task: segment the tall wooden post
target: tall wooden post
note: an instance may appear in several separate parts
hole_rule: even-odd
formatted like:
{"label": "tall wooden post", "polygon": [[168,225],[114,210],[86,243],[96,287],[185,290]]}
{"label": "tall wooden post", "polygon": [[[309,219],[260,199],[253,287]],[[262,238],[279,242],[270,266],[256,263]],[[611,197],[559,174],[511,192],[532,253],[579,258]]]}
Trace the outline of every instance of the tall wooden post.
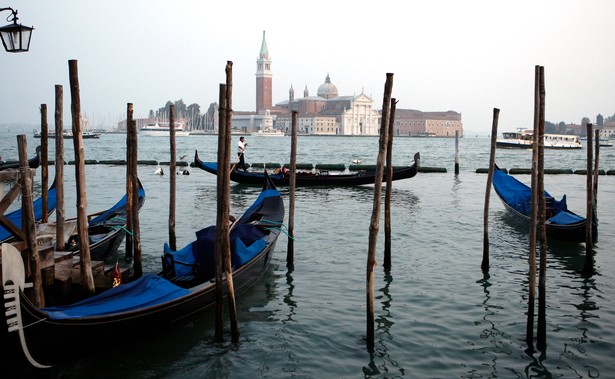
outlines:
{"label": "tall wooden post", "polygon": [[530,222],[529,252],[528,261],[529,268],[528,277],[528,304],[526,330],[526,343],[529,351],[533,352],[535,310],[536,284],[537,269],[536,262],[536,246],[538,226],[538,187],[537,183],[538,173],[538,161],[539,157],[538,150],[539,144],[544,143],[539,138],[540,109],[541,105],[540,90],[540,73],[539,66],[535,66],[534,111],[532,157],[531,182],[531,196],[530,201],[531,205]]}
{"label": "tall wooden post", "polygon": [[459,175],[459,130],[456,130],[455,133],[455,158],[454,171],[455,175]]}
{"label": "tall wooden post", "polygon": [[376,250],[377,236],[379,228],[382,181],[384,170],[384,163],[388,138],[389,111],[393,84],[393,73],[387,73],[386,78],[383,102],[382,114],[379,143],[379,151],[377,160],[374,190],[373,208],[369,230],[369,240],[366,273],[367,323],[366,340],[368,350],[373,351],[374,345],[374,328],[375,324],[374,309],[374,271],[376,264]]}
{"label": "tall wooden post", "polygon": [[132,164],[130,163],[134,156],[132,136],[129,132],[130,126],[133,120],[133,103],[127,103],[127,119],[126,124],[127,130],[126,141],[127,145],[126,152],[127,155],[126,160],[126,194],[127,198],[126,211],[126,227],[129,233],[126,233],[125,250],[125,255],[126,259],[132,259],[133,255],[133,238],[134,232],[133,228],[132,205],[134,201],[132,189]]}
{"label": "tall wooden post", "polygon": [[540,99],[539,118],[538,155],[537,190],[536,192],[538,204],[538,220],[540,243],[540,257],[539,276],[538,291],[539,295],[538,308],[537,337],[537,348],[541,351],[545,352],[546,346],[546,274],[547,262],[546,258],[547,254],[546,217],[546,203],[544,185],[544,140],[545,118],[545,91],[544,70],[544,66],[539,66],[540,75],[539,85]]}
{"label": "tall wooden post", "polygon": [[225,184],[226,177],[225,170],[229,167],[230,161],[230,152],[228,151],[226,135],[228,128],[226,124],[226,114],[227,110],[226,99],[226,84],[220,84],[219,89],[219,106],[218,113],[219,121],[217,166],[218,164],[217,187],[217,205],[215,257],[215,275],[216,279],[215,284],[216,299],[215,314],[215,339],[219,342],[223,341],[223,328],[224,324],[223,315],[224,302],[223,271],[223,266],[224,256],[223,249],[230,244],[227,233],[226,235],[223,229],[227,219],[223,213],[224,209],[226,191]]}
{"label": "tall wooden post", "polygon": [[[69,60],[69,73],[71,93],[72,128],[75,159],[75,175],[77,187],[77,213],[78,233],[81,263],[80,262],[82,284],[83,288],[91,294],[95,294],[95,286],[92,271],[88,230],[87,207],[87,195],[85,175],[85,170],[84,147],[81,132],[80,93],[78,75],[78,62],[75,60]],[[56,136],[56,138],[61,138],[61,136]]]}
{"label": "tall wooden post", "polygon": [[392,190],[393,176],[392,150],[395,119],[396,103],[397,103],[396,99],[392,98],[388,126],[387,150],[386,151],[386,178],[385,201],[385,220],[384,224],[385,228],[384,259],[383,267],[388,271],[391,267],[391,211],[390,207]]}
{"label": "tall wooden post", "polygon": [[298,113],[297,111],[292,111],[291,138],[290,170],[289,185],[289,214],[288,229],[287,260],[287,268],[291,271],[294,267],[294,223],[295,203],[296,181],[296,164],[297,142],[297,135]]}
{"label": "tall wooden post", "polygon": [[483,273],[487,273],[489,270],[489,251],[488,218],[490,202],[490,197],[494,172],[495,163],[496,145],[498,125],[499,115],[500,110],[497,108],[493,108],[493,117],[491,133],[490,158],[487,182],[486,184],[485,201],[483,219],[484,219],[483,232],[483,256],[481,266]]}
{"label": "tall wooden post", "polygon": [[133,237],[133,254],[134,260],[133,265],[135,278],[142,277],[142,259],[140,234],[139,211],[139,204],[138,193],[139,189],[138,180],[138,168],[137,164],[138,160],[138,144],[136,120],[133,119],[130,124],[129,133],[131,133],[132,156],[130,161],[131,169],[131,185],[132,197],[131,210]]}
{"label": "tall wooden post", "polygon": [[55,85],[55,167],[56,208],[55,214],[56,216],[56,250],[64,250],[65,246],[64,233],[65,211],[64,200],[64,161],[63,138],[61,137],[63,133],[63,85]]}
{"label": "tall wooden post", "polygon": [[17,137],[19,158],[21,175],[20,181],[21,185],[23,213],[26,222],[22,223],[25,232],[28,249],[28,256],[29,266],[33,279],[33,286],[34,304],[40,307],[44,307],[45,303],[42,285],[42,280],[36,234],[34,209],[32,197],[32,173],[28,165],[27,140],[25,135],[18,135]]}
{"label": "tall wooden post", "polygon": [[593,160],[593,125],[590,123],[587,124],[587,167],[586,190],[586,247],[585,260],[583,272],[587,277],[593,275],[593,218],[594,220],[593,207],[594,203],[593,198],[593,176],[592,172]]}
{"label": "tall wooden post", "polygon": [[176,205],[176,182],[177,178],[176,171],[176,159],[175,128],[175,114],[174,105],[170,104],[170,109],[170,184],[169,218],[168,226],[169,230],[169,245],[172,251],[176,251],[176,235],[175,231],[176,221],[175,217]]}
{"label": "tall wooden post", "polygon": [[[232,342],[237,343],[239,340],[239,335],[233,277],[230,249],[230,241],[225,248],[225,267],[228,289],[228,304],[231,329]],[[232,62],[228,60],[225,68],[226,76],[226,97],[227,111],[225,115],[227,131],[225,135],[226,139],[226,157],[230,160],[232,122]],[[226,240],[229,241],[229,227],[230,179],[230,170],[227,162],[226,166],[225,177],[225,227]]]}
{"label": "tall wooden post", "polygon": [[[594,147],[595,151],[594,158],[593,183],[592,194],[593,214],[593,218],[596,219],[597,217],[597,200],[598,190],[599,168],[599,164],[600,142],[600,131],[596,128],[594,139]],[[592,234],[594,231],[592,226]],[[593,238],[597,236],[592,235]],[[593,219],[592,222],[593,225]]]}
{"label": "tall wooden post", "polygon": [[47,223],[49,214],[48,209],[48,133],[47,110],[47,105],[42,103],[40,108],[41,114],[41,156],[39,157],[41,164],[42,190],[42,216],[41,223]]}

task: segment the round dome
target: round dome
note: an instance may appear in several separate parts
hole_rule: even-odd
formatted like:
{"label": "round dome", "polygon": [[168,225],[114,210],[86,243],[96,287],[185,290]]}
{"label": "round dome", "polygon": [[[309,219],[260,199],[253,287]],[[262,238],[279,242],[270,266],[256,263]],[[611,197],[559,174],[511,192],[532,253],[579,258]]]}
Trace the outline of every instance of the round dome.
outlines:
{"label": "round dome", "polygon": [[317,96],[322,97],[326,99],[330,99],[338,96],[338,91],[336,86],[331,83],[328,73],[325,82],[319,87],[317,92]]}

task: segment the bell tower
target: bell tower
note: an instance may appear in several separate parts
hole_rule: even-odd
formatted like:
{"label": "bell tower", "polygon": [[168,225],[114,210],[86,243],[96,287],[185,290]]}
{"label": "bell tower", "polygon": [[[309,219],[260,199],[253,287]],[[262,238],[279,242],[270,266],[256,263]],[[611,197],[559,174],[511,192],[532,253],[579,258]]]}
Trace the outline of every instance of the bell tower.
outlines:
{"label": "bell tower", "polygon": [[266,110],[272,108],[272,79],[271,62],[268,51],[265,36],[265,31],[263,31],[263,37],[259,56],[256,62],[257,63],[256,80],[256,112],[259,114],[264,114]]}

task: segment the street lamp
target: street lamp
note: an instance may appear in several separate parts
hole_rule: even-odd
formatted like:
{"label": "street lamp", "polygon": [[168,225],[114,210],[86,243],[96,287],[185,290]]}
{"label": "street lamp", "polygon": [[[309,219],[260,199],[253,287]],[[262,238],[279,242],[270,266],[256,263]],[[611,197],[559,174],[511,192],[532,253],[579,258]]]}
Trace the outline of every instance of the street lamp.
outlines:
{"label": "street lamp", "polygon": [[17,11],[9,7],[4,8],[0,8],[0,12],[7,10],[11,11],[11,15],[7,17],[7,21],[13,21],[13,23],[2,27],[0,27],[0,35],[3,44],[6,51],[14,53],[21,52],[27,52],[29,48],[32,31],[35,28],[17,24],[18,17],[17,16]]}

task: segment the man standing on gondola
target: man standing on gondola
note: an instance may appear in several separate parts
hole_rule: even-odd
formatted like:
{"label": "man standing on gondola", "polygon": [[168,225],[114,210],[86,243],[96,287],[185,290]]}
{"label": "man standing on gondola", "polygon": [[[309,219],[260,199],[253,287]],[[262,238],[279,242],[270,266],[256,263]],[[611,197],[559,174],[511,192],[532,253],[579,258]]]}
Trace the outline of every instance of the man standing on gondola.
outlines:
{"label": "man standing on gondola", "polygon": [[239,167],[243,169],[243,171],[247,171],[245,166],[245,162],[244,158],[245,154],[244,155],[246,147],[247,149],[248,143],[244,141],[244,137],[243,136],[239,138],[238,147],[238,151]]}

